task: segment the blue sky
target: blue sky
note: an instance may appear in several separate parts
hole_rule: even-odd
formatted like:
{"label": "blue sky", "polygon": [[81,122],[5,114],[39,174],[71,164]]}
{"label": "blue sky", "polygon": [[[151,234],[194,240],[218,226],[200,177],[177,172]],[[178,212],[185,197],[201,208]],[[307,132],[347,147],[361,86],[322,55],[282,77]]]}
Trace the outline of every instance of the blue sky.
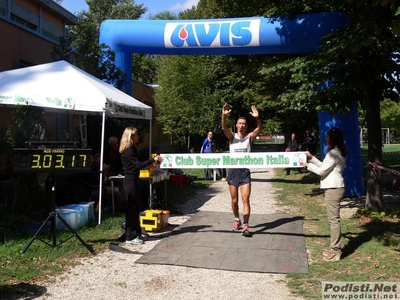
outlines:
{"label": "blue sky", "polygon": [[[192,7],[192,5],[196,5],[200,0],[135,0],[135,4],[144,4],[144,8],[145,7],[149,8],[147,12],[142,18],[146,19],[150,13],[153,15],[159,12],[166,11],[166,10],[171,11],[177,14],[181,11]],[[88,9],[88,7],[85,0],[65,0],[60,4],[69,11],[73,13]]]}

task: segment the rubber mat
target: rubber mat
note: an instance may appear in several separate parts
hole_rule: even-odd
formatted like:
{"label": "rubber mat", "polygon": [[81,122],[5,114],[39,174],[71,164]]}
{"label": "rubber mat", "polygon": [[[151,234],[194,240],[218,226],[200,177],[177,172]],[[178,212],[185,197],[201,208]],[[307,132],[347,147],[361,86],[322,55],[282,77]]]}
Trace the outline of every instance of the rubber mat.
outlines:
{"label": "rubber mat", "polygon": [[231,231],[233,217],[232,213],[222,212],[212,212],[200,211],[174,230],[151,250],[138,259],[136,263],[172,265],[202,268],[249,272],[272,273],[308,273],[308,262],[304,236],[302,232],[303,222],[303,217],[298,215],[278,214],[251,214],[250,227],[251,237],[243,237],[240,232]]}

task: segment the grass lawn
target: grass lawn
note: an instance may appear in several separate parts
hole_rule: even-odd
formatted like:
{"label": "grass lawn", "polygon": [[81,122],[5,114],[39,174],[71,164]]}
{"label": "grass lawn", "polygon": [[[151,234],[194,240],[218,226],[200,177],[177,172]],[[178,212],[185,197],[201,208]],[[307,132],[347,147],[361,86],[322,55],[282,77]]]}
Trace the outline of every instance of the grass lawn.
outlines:
{"label": "grass lawn", "polygon": [[319,190],[319,177],[311,173],[300,174],[294,173],[288,178],[283,170],[276,170],[277,175],[273,182],[274,186],[279,189],[278,196],[280,204],[295,207],[298,212],[304,216],[304,231],[309,258],[310,269],[308,274],[288,274],[289,281],[288,285],[292,289],[293,293],[306,299],[321,299],[321,283],[328,281],[381,282],[385,281],[400,282],[400,274],[397,269],[400,264],[400,227],[398,215],[399,209],[394,213],[390,214],[360,215],[353,218],[342,220],[343,253],[341,262],[327,262],[322,260],[322,250],[329,247],[329,238],[330,234],[323,195]]}

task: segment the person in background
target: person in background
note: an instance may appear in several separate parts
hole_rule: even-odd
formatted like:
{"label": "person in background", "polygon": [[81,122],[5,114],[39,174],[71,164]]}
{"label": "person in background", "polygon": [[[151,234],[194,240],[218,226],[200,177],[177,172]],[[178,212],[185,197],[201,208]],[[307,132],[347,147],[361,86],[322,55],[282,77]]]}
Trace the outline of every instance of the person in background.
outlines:
{"label": "person in background", "polygon": [[125,176],[123,182],[123,187],[125,192],[127,205],[126,208],[126,243],[138,245],[144,242],[142,235],[142,232],[140,224],[140,199],[138,182],[139,180],[140,170],[156,162],[161,163],[164,159],[159,155],[157,155],[153,158],[141,162],[138,157],[138,152],[135,145],[139,140],[139,135],[138,130],[134,127],[127,127],[124,131],[121,140],[119,151]]}
{"label": "person in background", "polygon": [[220,180],[222,181],[226,181],[226,170],[225,168],[221,168],[220,170],[219,168],[220,176]]}
{"label": "person in background", "polygon": [[344,180],[342,175],[346,164],[347,149],[344,143],[344,139],[342,131],[337,128],[333,128],[328,131],[326,138],[326,142],[328,150],[324,159],[322,162],[315,157],[310,151],[305,152],[310,160],[305,165],[309,171],[321,176],[320,184],[320,188],[324,190],[325,196],[325,200],[330,227],[330,248],[323,251],[323,256],[326,261],[336,261],[340,260],[341,254],[341,235],[340,212],[340,202],[343,198],[345,190]]}
{"label": "person in background", "polygon": [[[106,182],[108,177],[113,176],[123,175],[123,169],[121,159],[121,155],[119,152],[119,142],[117,137],[113,136],[108,138],[108,142],[104,149],[103,168],[103,173],[106,178]],[[125,201],[125,196],[122,184],[122,182],[118,180],[114,180],[113,184],[114,192],[111,191],[110,181],[108,181],[106,187],[105,187],[108,194],[114,193],[116,205],[118,209],[124,209],[126,204]]]}
{"label": "person in background", "polygon": [[303,147],[304,145],[306,149],[301,149],[304,150],[309,151],[312,155],[316,155],[316,138],[312,135],[310,130],[306,130],[306,134],[304,144],[303,142]]}
{"label": "person in background", "polygon": [[[216,178],[222,181],[226,181],[226,169],[222,168],[220,169],[218,169],[219,175],[219,179],[218,177]],[[211,145],[212,147],[212,151],[210,152],[215,153],[217,152],[216,147],[216,145],[213,141]],[[214,173],[214,170],[213,171]]]}
{"label": "person in background", "polygon": [[[250,170],[246,168],[242,169],[231,168],[228,173],[227,180],[231,197],[231,205],[235,220],[232,229],[233,231],[237,231],[241,230],[243,236],[250,236],[249,228],[250,208],[251,179]],[[256,106],[252,105],[250,114],[257,120],[257,127],[251,133],[247,133],[248,124],[247,123],[247,119],[243,117],[239,117],[236,123],[237,133],[232,132],[227,126],[226,121],[227,116],[231,111],[227,102],[222,106],[222,129],[229,142],[230,153],[246,153],[250,152],[251,139],[255,138],[262,131],[262,121],[259,116],[259,113]],[[239,195],[239,186],[241,194],[243,206],[243,226],[240,220],[239,213],[239,207],[238,203]]]}
{"label": "person in background", "polygon": [[[100,154],[101,153],[97,152],[91,155],[91,173],[82,173],[82,182],[84,183],[91,189],[89,197],[90,197],[90,201],[94,201],[98,207],[99,201],[99,187],[100,165]],[[101,209],[105,212],[111,212],[112,208],[110,194],[108,194],[105,185],[102,185],[102,199],[104,200]],[[103,172],[102,178],[104,184],[108,180],[107,179]]]}
{"label": "person in background", "polygon": [[[203,142],[202,146],[200,150],[200,153],[212,153],[212,146],[213,132],[211,131],[209,131],[206,138]],[[208,180],[212,178],[212,171],[208,169],[204,169],[205,179],[206,180]]]}
{"label": "person in background", "polygon": [[108,140],[108,144],[105,148],[104,150],[103,167],[103,172],[104,172],[106,176],[116,176],[119,174],[123,173],[123,171],[121,159],[121,155],[119,152],[119,143],[118,138],[114,137],[116,136],[111,136]]}
{"label": "person in background", "polygon": [[[299,147],[299,145],[296,139],[296,137],[295,133],[292,133],[291,138],[291,139],[288,144],[286,150],[286,152],[293,152],[298,151]],[[286,168],[286,175],[290,175],[290,172],[292,168]],[[300,173],[300,169],[298,169],[299,174]]]}

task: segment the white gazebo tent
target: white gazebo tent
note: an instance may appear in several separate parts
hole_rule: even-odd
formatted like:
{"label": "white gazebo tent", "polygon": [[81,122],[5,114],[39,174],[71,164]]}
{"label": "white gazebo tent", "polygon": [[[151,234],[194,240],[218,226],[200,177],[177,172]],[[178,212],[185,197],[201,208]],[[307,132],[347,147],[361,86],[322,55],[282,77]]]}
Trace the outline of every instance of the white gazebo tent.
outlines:
{"label": "white gazebo tent", "polygon": [[99,197],[99,224],[101,223],[102,187],[102,175],[103,167],[105,120],[106,115],[114,117],[125,118],[142,119],[150,121],[150,145],[152,140],[151,134],[152,130],[152,108],[144,104],[136,99],[65,61],[58,61],[50,63],[8,71],[0,72],[0,105],[30,105],[44,108],[49,111],[79,114],[102,114],[103,120],[102,124],[100,173],[99,178],[99,184],[100,188]]}

